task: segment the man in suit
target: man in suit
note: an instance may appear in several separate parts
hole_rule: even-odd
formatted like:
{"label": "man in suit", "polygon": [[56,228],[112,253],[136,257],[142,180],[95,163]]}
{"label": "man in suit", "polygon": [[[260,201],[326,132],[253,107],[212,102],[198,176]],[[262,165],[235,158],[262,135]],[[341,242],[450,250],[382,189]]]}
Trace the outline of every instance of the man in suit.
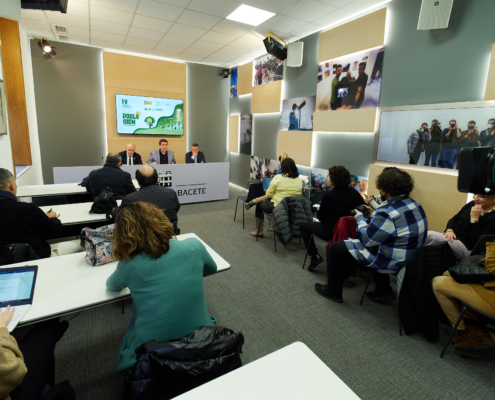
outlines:
{"label": "man in suit", "polygon": [[133,143],[129,143],[126,147],[126,150],[119,153],[122,159],[122,164],[125,165],[143,165],[141,157],[138,153],[135,152],[136,147]]}
{"label": "man in suit", "polygon": [[162,209],[167,217],[174,226],[177,235],[181,232],[177,229],[178,218],[177,214],[180,208],[180,204],[176,193],[173,189],[164,187],[157,185],[158,179],[158,173],[152,166],[146,165],[139,168],[136,172],[136,179],[140,187],[139,191],[127,195],[123,200],[119,210],[121,210],[130,204],[139,201],[151,203]]}
{"label": "man in suit", "polygon": [[168,149],[168,141],[165,139],[160,139],[159,144],[160,148],[151,152],[148,160],[147,161],[148,164],[154,164],[152,165],[161,164],[176,164],[176,161],[174,157],[174,152]]}
{"label": "man in suit", "polygon": [[191,147],[191,152],[186,153],[185,160],[186,163],[206,163],[204,153],[199,151],[199,146],[197,143],[193,143]]}
{"label": "man in suit", "polygon": [[86,189],[89,193],[90,191],[95,199],[105,188],[109,187],[116,199],[120,199],[128,194],[136,191],[130,174],[122,170],[121,171],[122,159],[118,153],[109,153],[106,158],[106,162],[102,168],[93,171],[89,174]]}

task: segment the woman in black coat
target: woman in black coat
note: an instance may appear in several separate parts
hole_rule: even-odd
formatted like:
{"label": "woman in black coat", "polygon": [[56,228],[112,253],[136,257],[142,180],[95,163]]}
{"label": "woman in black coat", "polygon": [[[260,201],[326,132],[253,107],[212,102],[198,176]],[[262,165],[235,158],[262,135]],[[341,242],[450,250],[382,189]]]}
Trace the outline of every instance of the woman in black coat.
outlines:
{"label": "woman in black coat", "polygon": [[428,231],[425,245],[437,245],[443,242],[448,242],[454,253],[456,258],[460,260],[469,256],[472,250],[481,236],[495,234],[495,204],[495,195],[474,194],[473,200],[465,205],[448,223],[444,233]]}
{"label": "woman in black coat", "polygon": [[332,240],[333,234],[333,228],[341,217],[350,215],[350,211],[360,205],[365,204],[364,200],[360,193],[350,186],[351,182],[351,175],[348,170],[343,166],[335,166],[329,169],[329,182],[333,189],[323,196],[317,215],[319,222],[304,222],[299,225],[301,233],[311,260],[308,270],[311,271],[318,265],[323,262],[323,258],[319,255],[313,240],[309,241],[312,234],[324,240],[328,241]]}

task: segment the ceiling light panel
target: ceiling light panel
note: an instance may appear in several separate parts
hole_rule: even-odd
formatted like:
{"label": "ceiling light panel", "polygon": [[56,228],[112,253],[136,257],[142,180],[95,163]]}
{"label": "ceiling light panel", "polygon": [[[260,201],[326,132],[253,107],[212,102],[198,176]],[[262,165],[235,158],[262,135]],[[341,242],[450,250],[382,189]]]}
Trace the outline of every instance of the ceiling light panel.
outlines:
{"label": "ceiling light panel", "polygon": [[243,4],[232,13],[225,18],[232,20],[254,26],[257,26],[273,17],[275,13],[267,11],[257,8],[253,7]]}
{"label": "ceiling light panel", "polygon": [[233,12],[239,7],[239,3],[229,0],[194,0],[188,5],[188,9],[189,9],[207,14],[209,14],[224,18]]}

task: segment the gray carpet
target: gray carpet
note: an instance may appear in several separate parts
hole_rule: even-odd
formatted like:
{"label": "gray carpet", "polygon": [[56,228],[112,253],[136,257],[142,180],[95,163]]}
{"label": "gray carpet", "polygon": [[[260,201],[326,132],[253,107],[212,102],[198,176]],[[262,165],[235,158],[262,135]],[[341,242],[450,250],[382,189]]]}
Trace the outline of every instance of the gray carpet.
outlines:
{"label": "gray carpet", "polygon": [[[219,324],[244,333],[245,341],[242,358],[246,364],[296,341],[305,342],[361,399],[468,399],[490,399],[495,388],[495,351],[486,353],[484,357],[466,357],[449,348],[445,359],[440,359],[439,354],[450,330],[442,324],[440,343],[430,344],[419,335],[400,337],[398,331],[398,316],[396,300],[383,305],[366,300],[362,306],[358,305],[365,283],[365,278],[350,279],[345,287],[343,304],[336,304],[316,294],[313,287],[316,282],[324,283],[326,276],[323,263],[314,274],[301,269],[304,253],[304,245],[297,242],[285,248],[279,243],[274,253],[272,234],[265,231],[265,237],[257,242],[248,233],[254,229],[254,208],[246,213],[246,229],[242,230],[242,211],[240,203],[237,221],[233,222],[235,200],[241,192],[231,188],[229,200],[224,201],[183,206],[179,214],[179,226],[183,233],[194,232],[231,264],[231,270],[205,278],[206,301],[210,314],[216,317]],[[68,379],[75,388],[78,400],[104,400],[121,399],[123,379],[116,374],[116,359],[119,345],[131,317],[131,303],[127,301],[125,314],[121,315],[121,304],[117,303],[92,309],[66,318],[71,319],[69,330],[56,348],[57,381]],[[325,242],[319,241],[320,254],[324,254]]]}

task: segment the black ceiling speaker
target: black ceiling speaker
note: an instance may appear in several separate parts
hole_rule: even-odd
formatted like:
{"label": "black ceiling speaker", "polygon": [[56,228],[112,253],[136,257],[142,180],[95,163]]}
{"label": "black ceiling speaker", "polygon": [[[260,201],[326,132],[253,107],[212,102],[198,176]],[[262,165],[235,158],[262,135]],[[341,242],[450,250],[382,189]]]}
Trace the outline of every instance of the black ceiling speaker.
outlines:
{"label": "black ceiling speaker", "polygon": [[21,8],[28,9],[42,10],[55,11],[59,11],[63,13],[67,13],[68,0],[21,0]]}
{"label": "black ceiling speaker", "polygon": [[285,46],[281,43],[277,41],[272,37],[270,37],[270,33],[274,34],[270,31],[268,37],[263,40],[267,53],[281,60],[285,60],[287,57],[287,47]]}

